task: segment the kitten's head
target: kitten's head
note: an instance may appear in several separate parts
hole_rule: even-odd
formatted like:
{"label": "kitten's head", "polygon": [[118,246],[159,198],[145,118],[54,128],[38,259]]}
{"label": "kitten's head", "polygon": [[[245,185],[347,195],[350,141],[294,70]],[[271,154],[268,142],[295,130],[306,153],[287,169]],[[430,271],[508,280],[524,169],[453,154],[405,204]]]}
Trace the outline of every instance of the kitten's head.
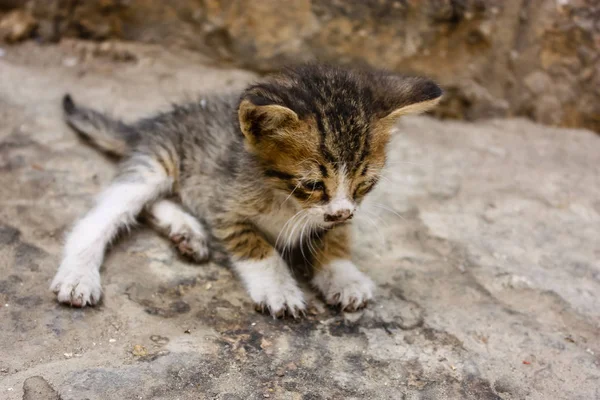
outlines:
{"label": "kitten's head", "polygon": [[386,146],[390,138],[390,130],[401,115],[427,111],[438,103],[443,91],[430,79],[396,75],[388,72],[368,70],[352,70],[320,65],[306,65],[287,70],[247,89],[242,95],[238,111],[240,127],[246,139],[247,146],[260,162],[265,177],[275,188],[286,192],[307,210],[314,224],[327,227],[351,218],[357,206],[378,181],[386,159]]}

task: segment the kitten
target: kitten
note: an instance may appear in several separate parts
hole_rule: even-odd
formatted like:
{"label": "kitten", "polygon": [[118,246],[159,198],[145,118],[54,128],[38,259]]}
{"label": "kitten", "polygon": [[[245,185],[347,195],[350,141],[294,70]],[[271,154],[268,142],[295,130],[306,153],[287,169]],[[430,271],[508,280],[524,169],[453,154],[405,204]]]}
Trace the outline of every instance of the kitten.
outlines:
{"label": "kitten", "polygon": [[350,255],[350,221],[359,204],[377,183],[386,159],[386,148],[392,127],[400,115],[427,111],[438,103],[443,91],[427,78],[401,76],[374,70],[353,70],[321,65],[305,65],[289,69],[248,87],[241,93],[208,97],[199,102],[175,107],[172,111],[129,125],[111,119],[95,111],[77,106],[68,94],[63,101],[66,120],[76,130],[100,149],[124,158],[118,176],[99,198],[95,207],[77,223],[67,238],[63,261],[51,285],[60,302],[80,307],[97,304],[102,294],[99,271],[107,246],[119,230],[134,222],[140,213],[147,213],[151,224],[170,237],[180,251],[198,261],[209,259],[209,236],[227,250],[230,260],[256,305],[276,316],[303,314],[305,307],[304,296],[283,258],[285,250],[301,246],[309,250],[314,271],[312,283],[328,303],[349,311],[360,309],[373,297],[374,283],[352,263]]}

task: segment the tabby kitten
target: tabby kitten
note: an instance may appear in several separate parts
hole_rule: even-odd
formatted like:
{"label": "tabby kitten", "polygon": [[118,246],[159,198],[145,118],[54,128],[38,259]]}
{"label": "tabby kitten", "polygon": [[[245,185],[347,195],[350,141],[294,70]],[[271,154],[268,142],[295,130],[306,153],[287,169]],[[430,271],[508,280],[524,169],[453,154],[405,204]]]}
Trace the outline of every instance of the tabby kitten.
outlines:
{"label": "tabby kitten", "polygon": [[130,224],[143,212],[154,226],[169,236],[182,253],[200,262],[209,258],[209,237],[227,251],[231,262],[257,306],[275,316],[302,314],[305,308],[304,296],[284,260],[286,250],[299,247],[310,250],[310,264],[315,268],[312,283],[328,303],[349,311],[361,308],[373,297],[374,283],[352,263],[350,255],[350,219],[363,199],[377,183],[386,160],[386,146],[390,138],[390,130],[400,115],[427,111],[438,103],[443,92],[435,83],[425,78],[401,76],[382,71],[346,69],[321,65],[306,65],[289,69],[246,88],[241,94],[215,95],[194,103],[175,107],[172,111],[128,125],[86,108],[76,106],[68,94],[63,102],[67,123],[99,148],[124,158],[118,176],[99,198],[95,207],[75,225],[67,240],[63,260],[51,286],[60,302],[79,307],[97,304],[102,294],[99,271],[106,248],[118,231]]}

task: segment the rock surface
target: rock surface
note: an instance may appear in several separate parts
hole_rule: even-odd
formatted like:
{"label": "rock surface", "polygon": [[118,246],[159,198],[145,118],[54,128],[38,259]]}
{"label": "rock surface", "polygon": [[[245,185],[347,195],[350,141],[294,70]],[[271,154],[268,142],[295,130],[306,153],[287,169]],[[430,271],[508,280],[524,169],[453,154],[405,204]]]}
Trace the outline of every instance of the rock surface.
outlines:
{"label": "rock surface", "polygon": [[[66,36],[97,40],[114,38],[174,45],[210,54],[216,59],[259,71],[270,71],[288,63],[317,59],[345,63],[368,64],[400,71],[427,74],[438,79],[446,89],[448,95],[438,112],[439,116],[471,120],[499,116],[526,116],[546,124],[569,127],[584,127],[600,132],[600,0],[363,0],[359,1],[319,0],[277,0],[245,1],[219,0],[85,0],[28,0],[18,15],[13,12],[5,17],[9,26],[32,26],[31,18],[39,21],[34,37],[42,41],[54,41]],[[0,0],[0,5],[9,9],[20,5],[13,0]],[[21,34],[17,38],[26,38],[31,35]]]}
{"label": "rock surface", "polygon": [[60,396],[58,394],[47,382],[43,377],[39,376],[33,376],[26,379],[23,385],[23,400],[60,400]]}
{"label": "rock surface", "polygon": [[357,221],[355,259],[379,284],[376,303],[358,314],[338,314],[311,296],[314,311],[302,321],[276,321],[254,312],[241,285],[231,272],[214,264],[195,266],[180,260],[165,240],[143,226],[116,243],[103,268],[104,302],[98,308],[72,309],[58,305],[47,288],[60,260],[62,238],[74,219],[90,207],[95,196],[116,171],[112,162],[81,142],[61,121],[59,99],[68,90],[80,101],[131,119],[168,107],[168,103],[206,91],[239,87],[255,77],[251,72],[210,67],[195,53],[172,52],[139,45],[95,45],[64,41],[60,46],[38,47],[31,43],[9,48],[0,63],[0,398],[14,400],[43,389],[47,398],[78,399],[525,399],[591,399],[600,398],[600,137],[588,131],[549,128],[520,119],[487,121],[474,124],[412,117],[401,122],[391,148],[389,172]]}

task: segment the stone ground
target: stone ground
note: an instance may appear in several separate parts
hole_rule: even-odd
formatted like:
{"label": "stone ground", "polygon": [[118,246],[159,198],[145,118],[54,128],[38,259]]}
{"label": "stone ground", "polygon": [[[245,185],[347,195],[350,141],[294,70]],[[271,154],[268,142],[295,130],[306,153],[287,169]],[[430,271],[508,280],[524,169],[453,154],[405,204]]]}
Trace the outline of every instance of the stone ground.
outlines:
{"label": "stone ground", "polygon": [[58,305],[47,288],[60,260],[62,238],[73,221],[90,207],[95,196],[116,171],[112,162],[84,144],[62,123],[59,101],[64,92],[71,91],[77,100],[131,119],[168,107],[168,103],[203,91],[239,87],[255,77],[250,72],[212,67],[201,56],[148,47],[120,44],[115,46],[67,42],[41,48],[32,43],[4,49],[0,66],[0,399],[251,399],[600,399],[600,137],[588,131],[552,129],[523,120],[495,120],[473,124],[409,117],[401,123],[392,146],[389,172],[358,220],[355,259],[380,284],[376,302],[360,313],[340,314],[312,298],[314,312],[301,321],[277,321],[256,312],[232,272],[215,264],[195,266],[180,260],[165,239],[142,227],[116,243],[103,268],[104,302],[99,307],[80,310]]}

